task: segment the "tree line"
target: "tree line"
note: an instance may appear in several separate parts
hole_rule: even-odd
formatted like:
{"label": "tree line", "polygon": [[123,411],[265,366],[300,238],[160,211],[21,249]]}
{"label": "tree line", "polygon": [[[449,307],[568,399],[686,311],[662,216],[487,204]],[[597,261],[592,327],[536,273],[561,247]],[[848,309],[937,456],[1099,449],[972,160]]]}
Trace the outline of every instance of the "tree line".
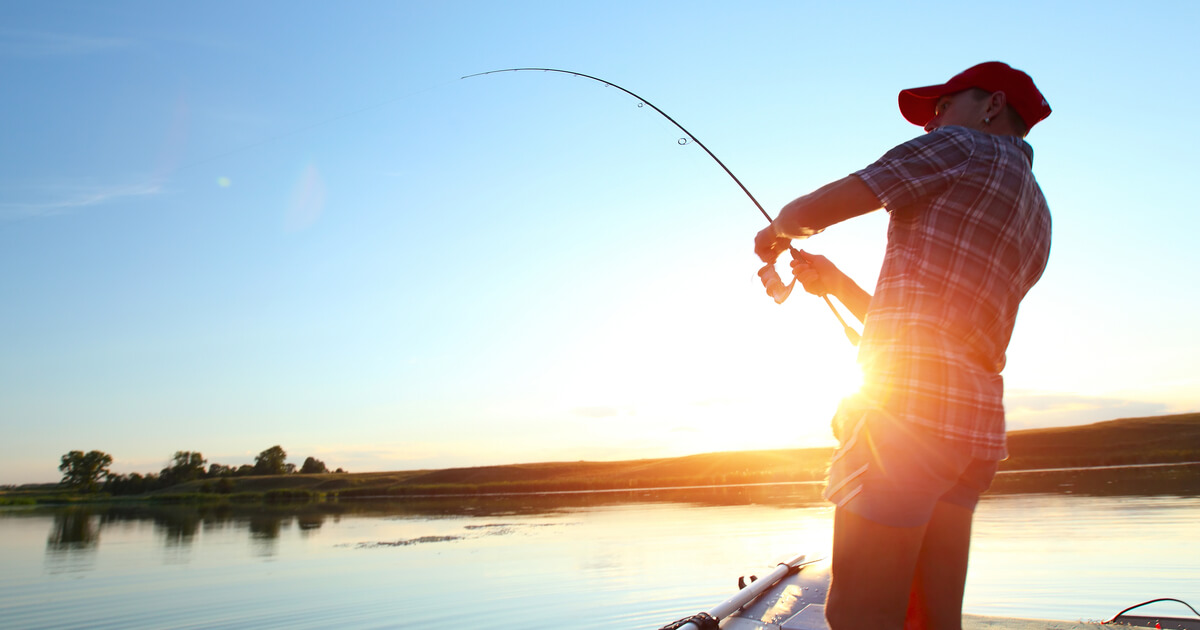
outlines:
{"label": "tree line", "polygon": [[166,467],[158,473],[141,473],[119,474],[111,472],[112,456],[97,449],[86,453],[76,450],[64,454],[60,460],[59,470],[63,473],[61,484],[83,492],[104,491],[114,495],[139,494],[194,480],[215,480],[215,486],[208,489],[227,493],[234,487],[231,478],[264,475],[346,473],[341,467],[331,472],[324,462],[311,456],[307,457],[300,468],[286,461],[287,453],[281,446],[275,445],[258,453],[253,464],[244,464],[237,467],[208,462],[200,452],[177,451]]}

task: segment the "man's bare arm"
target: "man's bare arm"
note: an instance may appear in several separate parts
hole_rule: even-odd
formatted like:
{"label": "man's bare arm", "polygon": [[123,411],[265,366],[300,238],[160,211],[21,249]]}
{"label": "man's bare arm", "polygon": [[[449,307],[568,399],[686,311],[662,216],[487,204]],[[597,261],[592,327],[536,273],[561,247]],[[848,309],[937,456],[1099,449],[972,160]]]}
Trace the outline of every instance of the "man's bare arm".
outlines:
{"label": "man's bare arm", "polygon": [[850,175],[820,188],[785,205],[773,223],[777,234],[784,237],[797,238],[805,237],[836,223],[880,209],[882,205],[868,186],[858,176]]}
{"label": "man's bare arm", "polygon": [[820,188],[785,205],[770,226],[759,233],[755,242],[755,251],[764,262],[774,262],[782,251],[788,248],[792,239],[807,238],[836,223],[879,209],[882,205],[869,187],[856,176],[850,175]]}

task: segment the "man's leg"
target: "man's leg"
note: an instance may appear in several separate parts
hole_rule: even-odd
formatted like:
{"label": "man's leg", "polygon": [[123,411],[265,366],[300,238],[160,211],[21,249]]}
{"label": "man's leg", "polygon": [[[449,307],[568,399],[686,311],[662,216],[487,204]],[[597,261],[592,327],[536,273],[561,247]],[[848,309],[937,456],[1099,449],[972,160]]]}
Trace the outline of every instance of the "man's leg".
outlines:
{"label": "man's leg", "polygon": [[831,630],[899,630],[903,627],[914,575],[925,537],[926,526],[894,527],[879,524],[839,507],[835,512],[830,589],[827,597],[826,614]]}
{"label": "man's leg", "polygon": [[962,601],[967,571],[973,509],[941,500],[936,506],[931,520],[925,529],[924,538],[916,564],[916,573],[912,585],[913,592],[912,603],[918,610],[910,611],[910,617],[925,619],[929,630],[961,630]]}

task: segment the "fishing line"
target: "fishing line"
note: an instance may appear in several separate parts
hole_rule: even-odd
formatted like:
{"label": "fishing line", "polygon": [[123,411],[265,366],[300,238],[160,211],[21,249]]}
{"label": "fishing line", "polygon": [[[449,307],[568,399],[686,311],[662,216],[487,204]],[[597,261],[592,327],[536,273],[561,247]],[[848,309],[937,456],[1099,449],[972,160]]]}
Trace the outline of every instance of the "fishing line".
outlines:
{"label": "fishing line", "polygon": [[[694,143],[704,150],[736,183],[770,224],[774,220],[737,176],[699,139],[668,114],[643,97],[621,86],[597,77],[578,72],[552,68],[522,67],[495,70],[472,74],[461,77],[463,79],[493,74],[509,72],[535,71],[559,73],[589,79],[619,90],[637,99],[639,109],[644,105],[649,107],[672,123],[686,135],[677,141],[680,146]],[[821,296],[844,329],[847,337],[853,345],[858,345],[859,333],[849,326],[835,307],[826,293]],[[792,258],[799,260],[801,256],[795,247],[790,247]],[[777,297],[776,301],[781,303],[782,299]],[[788,292],[793,284],[788,286]]]}

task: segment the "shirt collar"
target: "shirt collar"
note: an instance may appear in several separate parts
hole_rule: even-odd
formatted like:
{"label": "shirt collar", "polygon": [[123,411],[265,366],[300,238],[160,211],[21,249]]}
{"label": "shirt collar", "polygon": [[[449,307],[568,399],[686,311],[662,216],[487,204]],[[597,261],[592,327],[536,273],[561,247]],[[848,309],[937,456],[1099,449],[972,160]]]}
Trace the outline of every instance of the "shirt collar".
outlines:
{"label": "shirt collar", "polygon": [[1034,152],[1032,146],[1027,143],[1024,139],[1014,136],[996,136],[1016,146],[1025,156],[1032,167]]}

